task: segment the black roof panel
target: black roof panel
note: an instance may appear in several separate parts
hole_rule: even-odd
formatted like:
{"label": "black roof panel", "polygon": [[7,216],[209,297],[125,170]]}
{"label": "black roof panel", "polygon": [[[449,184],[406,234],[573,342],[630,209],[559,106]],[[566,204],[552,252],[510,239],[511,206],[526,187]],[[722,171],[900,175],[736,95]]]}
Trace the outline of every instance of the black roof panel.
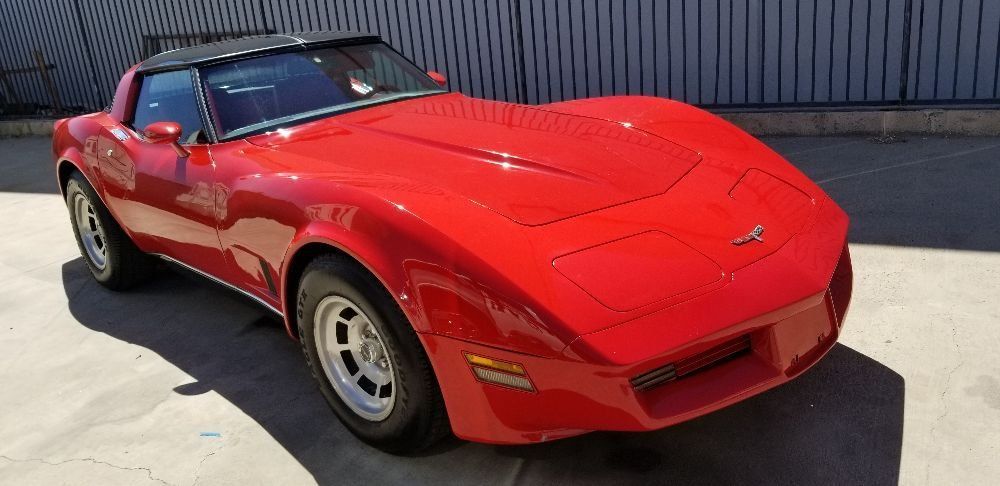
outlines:
{"label": "black roof panel", "polygon": [[379,40],[378,36],[367,33],[344,31],[314,31],[284,34],[275,34],[251,36],[205,44],[168,51],[151,57],[141,63],[136,71],[144,72],[174,69],[263,51],[278,50],[316,44],[355,40]]}

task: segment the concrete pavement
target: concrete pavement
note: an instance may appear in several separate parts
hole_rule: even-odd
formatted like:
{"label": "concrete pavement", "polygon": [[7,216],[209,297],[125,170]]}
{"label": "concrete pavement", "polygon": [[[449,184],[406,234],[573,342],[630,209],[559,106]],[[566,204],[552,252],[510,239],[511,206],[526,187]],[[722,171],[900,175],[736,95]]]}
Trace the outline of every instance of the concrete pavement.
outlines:
{"label": "concrete pavement", "polygon": [[298,349],[266,313],[214,285],[164,271],[154,283],[125,294],[109,293],[91,280],[76,250],[64,205],[58,197],[46,138],[0,139],[0,218],[4,232],[0,242],[0,484],[329,484],[351,482],[431,484],[443,481],[484,484],[548,483],[639,484],[659,483],[986,484],[1000,478],[1000,245],[1000,138],[911,138],[904,143],[882,145],[860,138],[786,138],[767,141],[819,182],[853,216],[851,239],[856,276],[855,297],[841,341],[818,366],[792,383],[700,419],[649,434],[598,433],[542,445],[503,447],[448,441],[416,457],[391,457],[360,444],[335,420],[312,383]]}

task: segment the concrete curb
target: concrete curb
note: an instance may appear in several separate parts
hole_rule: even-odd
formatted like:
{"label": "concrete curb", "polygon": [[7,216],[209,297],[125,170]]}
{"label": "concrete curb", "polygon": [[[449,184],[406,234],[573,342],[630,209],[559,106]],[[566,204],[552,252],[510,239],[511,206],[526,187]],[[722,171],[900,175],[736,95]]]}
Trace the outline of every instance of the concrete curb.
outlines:
{"label": "concrete curb", "polygon": [[21,120],[0,121],[0,138],[32,136],[51,136],[53,132],[53,125],[55,120],[47,119],[27,119]]}
{"label": "concrete curb", "polygon": [[[813,136],[864,135],[877,136],[902,135],[1000,136],[1000,109],[954,110],[931,109],[927,110],[778,112],[721,112],[719,115],[756,136]],[[24,120],[0,121],[0,138],[28,136],[51,136],[54,120],[29,119]]]}
{"label": "concrete curb", "polygon": [[718,113],[724,118],[756,136],[813,136],[854,135],[884,136],[897,135],[1000,136],[1000,109],[986,110],[953,110],[929,109],[923,110],[866,111],[769,112],[746,112]]}

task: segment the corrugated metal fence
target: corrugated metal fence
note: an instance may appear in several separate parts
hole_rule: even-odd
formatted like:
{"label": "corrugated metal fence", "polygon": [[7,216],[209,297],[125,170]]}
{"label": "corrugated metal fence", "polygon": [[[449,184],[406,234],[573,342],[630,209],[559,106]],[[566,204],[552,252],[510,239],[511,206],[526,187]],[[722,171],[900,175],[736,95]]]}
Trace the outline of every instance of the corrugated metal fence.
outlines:
{"label": "corrugated metal fence", "polygon": [[533,103],[615,94],[646,94],[673,98],[709,107],[748,107],[1000,103],[1000,0],[331,0],[181,0],[146,2],[83,0],[0,0],[0,71],[3,113],[12,115],[91,111],[108,104],[120,73],[142,58],[168,49],[247,34],[323,30],[355,30],[375,32],[422,67],[446,73],[452,89],[477,97]]}

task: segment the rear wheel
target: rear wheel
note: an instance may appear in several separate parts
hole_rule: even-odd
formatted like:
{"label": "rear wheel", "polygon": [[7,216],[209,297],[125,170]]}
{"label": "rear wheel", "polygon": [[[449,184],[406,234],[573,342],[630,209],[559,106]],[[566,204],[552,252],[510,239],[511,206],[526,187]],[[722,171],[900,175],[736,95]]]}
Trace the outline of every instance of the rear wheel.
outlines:
{"label": "rear wheel", "polygon": [[337,255],[324,255],[311,262],[302,274],[297,297],[297,317],[300,340],[308,363],[322,393],[335,413],[348,429],[362,440],[385,451],[399,453],[412,452],[427,447],[447,434],[448,428],[442,397],[427,357],[412,327],[395,302],[377,280],[355,262]]}
{"label": "rear wheel", "polygon": [[139,250],[112,217],[86,179],[77,172],[71,175],[66,187],[66,201],[70,214],[73,230],[82,256],[95,279],[101,284],[112,290],[123,290],[133,286],[148,277],[155,268],[152,258]]}

